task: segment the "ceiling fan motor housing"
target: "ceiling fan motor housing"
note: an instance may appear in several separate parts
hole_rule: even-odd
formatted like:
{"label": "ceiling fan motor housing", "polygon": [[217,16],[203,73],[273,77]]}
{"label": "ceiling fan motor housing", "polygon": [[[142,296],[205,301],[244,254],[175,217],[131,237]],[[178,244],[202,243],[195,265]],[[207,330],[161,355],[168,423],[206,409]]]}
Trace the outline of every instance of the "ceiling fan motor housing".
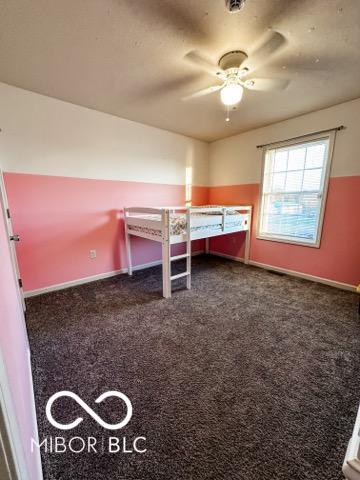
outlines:
{"label": "ceiling fan motor housing", "polygon": [[225,71],[231,68],[239,68],[242,63],[247,57],[246,53],[245,53],[241,51],[238,50],[234,51],[228,52],[221,57],[218,63],[220,68]]}
{"label": "ceiling fan motor housing", "polygon": [[246,0],[226,0],[226,4],[227,10],[231,13],[235,13],[241,10],[244,5]]}

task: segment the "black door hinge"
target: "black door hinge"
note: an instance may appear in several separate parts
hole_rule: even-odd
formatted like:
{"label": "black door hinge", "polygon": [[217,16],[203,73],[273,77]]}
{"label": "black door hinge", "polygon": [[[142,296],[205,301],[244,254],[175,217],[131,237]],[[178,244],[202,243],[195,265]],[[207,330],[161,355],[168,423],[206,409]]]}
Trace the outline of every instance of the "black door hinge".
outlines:
{"label": "black door hinge", "polygon": [[21,278],[19,278],[18,281],[19,287],[22,288],[23,287],[23,283]]}
{"label": "black door hinge", "polygon": [[9,220],[11,217],[9,208],[6,209],[7,217]]}

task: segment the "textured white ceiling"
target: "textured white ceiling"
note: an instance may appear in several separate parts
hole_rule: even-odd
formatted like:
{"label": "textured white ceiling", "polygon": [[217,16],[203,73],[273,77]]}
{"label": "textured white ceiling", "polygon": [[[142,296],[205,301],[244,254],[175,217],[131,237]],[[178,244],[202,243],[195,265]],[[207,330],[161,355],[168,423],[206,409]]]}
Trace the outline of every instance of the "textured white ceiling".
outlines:
{"label": "textured white ceiling", "polygon": [[[0,81],[87,107],[209,141],[348,100],[360,97],[360,0],[248,0],[243,10],[236,14],[228,14],[222,0],[0,0]],[[184,55],[195,48],[215,61],[226,51],[240,49],[250,53],[261,37],[270,28],[279,31],[287,38],[287,45],[270,63],[257,71],[256,77],[289,78],[291,82],[286,91],[274,93],[254,92],[246,91],[238,110],[232,114],[230,124],[225,123],[225,113],[218,94],[183,102],[182,97],[217,81],[183,59]]]}

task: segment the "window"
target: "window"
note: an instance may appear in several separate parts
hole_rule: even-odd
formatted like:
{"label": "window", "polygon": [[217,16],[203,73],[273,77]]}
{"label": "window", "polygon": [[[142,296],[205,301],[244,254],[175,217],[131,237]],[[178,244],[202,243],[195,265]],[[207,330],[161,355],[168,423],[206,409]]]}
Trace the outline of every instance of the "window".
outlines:
{"label": "window", "polygon": [[303,244],[318,247],[320,243],[322,220],[327,187],[333,139],[333,133],[318,137],[312,137],[307,141],[300,143],[282,143],[276,147],[272,146],[265,150],[264,159],[260,211],[258,227],[258,237],[263,239]]}

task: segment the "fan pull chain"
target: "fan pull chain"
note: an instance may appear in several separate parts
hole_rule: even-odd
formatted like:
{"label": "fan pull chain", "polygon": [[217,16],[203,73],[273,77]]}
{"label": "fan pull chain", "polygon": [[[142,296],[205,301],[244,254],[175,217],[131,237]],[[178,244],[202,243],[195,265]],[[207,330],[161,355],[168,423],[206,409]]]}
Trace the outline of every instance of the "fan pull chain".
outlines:
{"label": "fan pull chain", "polygon": [[225,121],[229,123],[230,121],[230,109],[228,105],[226,108],[226,116]]}

